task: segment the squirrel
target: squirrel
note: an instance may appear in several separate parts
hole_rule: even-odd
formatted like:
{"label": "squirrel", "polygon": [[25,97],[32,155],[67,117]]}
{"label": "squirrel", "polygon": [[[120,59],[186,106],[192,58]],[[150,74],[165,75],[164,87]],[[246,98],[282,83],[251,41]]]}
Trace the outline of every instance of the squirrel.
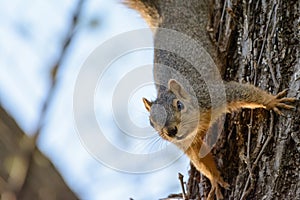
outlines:
{"label": "squirrel", "polygon": [[[287,93],[286,89],[274,96],[252,85],[235,82],[225,82],[219,80],[215,74],[216,72],[210,64],[207,64],[206,54],[202,55],[201,60],[197,60],[195,64],[184,58],[186,55],[190,58],[197,57],[199,52],[188,43],[185,39],[179,38],[173,38],[171,34],[166,36],[164,33],[165,29],[180,32],[201,45],[212,57],[219,68],[222,64],[217,58],[217,51],[210,40],[206,28],[208,16],[208,9],[206,1],[192,0],[187,1],[177,0],[125,0],[125,4],[131,8],[137,10],[146,21],[154,33],[154,76],[157,92],[157,99],[152,102],[143,97],[143,102],[147,110],[150,114],[149,120],[151,125],[158,133],[162,138],[174,144],[179,148],[184,151],[198,171],[199,171],[210,180],[211,186],[207,199],[224,199],[220,187],[229,189],[229,184],[223,180],[213,158],[211,153],[206,154],[204,157],[200,157],[201,148],[207,148],[203,139],[209,129],[221,115],[243,108],[251,108],[249,109],[261,108],[272,110],[281,115],[283,114],[279,109],[293,109],[294,106],[286,104],[295,102],[295,98],[284,97]],[[162,43],[171,46],[175,51],[170,51],[160,48]],[[185,56],[180,56],[180,51],[189,51],[183,53]],[[212,91],[214,95],[210,95]]]}

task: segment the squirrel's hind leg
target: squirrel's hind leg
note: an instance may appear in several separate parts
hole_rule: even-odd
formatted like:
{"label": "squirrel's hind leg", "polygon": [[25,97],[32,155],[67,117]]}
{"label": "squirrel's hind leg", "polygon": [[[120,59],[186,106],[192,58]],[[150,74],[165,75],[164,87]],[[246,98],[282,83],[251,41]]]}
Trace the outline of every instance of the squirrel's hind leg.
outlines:
{"label": "squirrel's hind leg", "polygon": [[226,182],[220,177],[220,179],[218,181],[219,185],[221,185],[224,189],[229,190],[230,189],[230,185]]}
{"label": "squirrel's hind leg", "polygon": [[220,189],[220,185],[219,187],[218,182],[215,181],[211,181],[211,189],[208,195],[207,200],[214,200],[214,196],[216,196],[216,199],[219,200],[220,200],[224,199],[222,193]]}
{"label": "squirrel's hind leg", "polygon": [[[218,186],[218,184],[216,182],[212,183],[211,181],[211,189],[207,197],[207,200],[214,200],[215,193],[217,197],[218,200],[218,195],[216,193],[216,189]],[[221,195],[223,198],[222,194]]]}

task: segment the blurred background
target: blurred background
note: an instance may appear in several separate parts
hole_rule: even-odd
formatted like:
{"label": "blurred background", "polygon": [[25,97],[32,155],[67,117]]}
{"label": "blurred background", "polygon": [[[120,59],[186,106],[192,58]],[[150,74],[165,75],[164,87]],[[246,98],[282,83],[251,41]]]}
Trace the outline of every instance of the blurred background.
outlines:
{"label": "blurred background", "polygon": [[[89,152],[77,131],[73,113],[73,99],[74,89],[79,72],[91,53],[99,46],[110,39],[123,33],[141,28],[147,28],[146,24],[135,11],[129,9],[119,1],[95,0],[91,1],[65,0],[60,1],[54,0],[35,1],[12,0],[8,1],[0,0],[0,104],[13,118],[27,135],[32,138],[37,138],[36,145],[51,161],[62,176],[68,186],[74,191],[78,198],[91,200],[102,199],[157,199],[166,197],[170,194],[181,192],[178,176],[178,171],[187,177],[189,166],[188,160],[183,156],[166,166],[143,173],[126,172],[102,162]],[[137,139],[133,142],[126,140],[127,135],[120,130],[113,114],[111,106],[113,88],[131,71],[143,65],[151,66],[153,54],[152,50],[142,50],[118,59],[106,73],[95,95],[95,111],[98,122],[102,124],[104,134],[112,144],[125,151],[140,153],[144,154],[154,152],[169,145],[159,139],[153,130],[146,141]],[[127,111],[132,123],[142,127],[148,127],[148,115],[140,99],[144,96],[153,100],[155,96],[155,90],[153,86],[148,84],[132,92],[130,101],[120,99],[116,102],[122,107],[122,101],[127,107],[121,110]],[[136,163],[137,168],[150,164],[148,163]],[[119,155],[106,153],[117,160]],[[117,47],[106,50],[112,53]],[[6,161],[0,159],[2,168]],[[135,43],[132,39],[126,42]],[[96,146],[99,141],[94,141]],[[7,134],[2,132],[0,136]],[[106,89],[101,91],[101,87]],[[3,176],[1,180],[5,182]]]}

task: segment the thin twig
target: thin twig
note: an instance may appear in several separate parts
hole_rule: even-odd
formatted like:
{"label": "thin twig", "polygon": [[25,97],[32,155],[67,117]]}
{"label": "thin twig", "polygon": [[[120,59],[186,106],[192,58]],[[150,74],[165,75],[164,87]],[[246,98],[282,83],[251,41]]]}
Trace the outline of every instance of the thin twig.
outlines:
{"label": "thin twig", "polygon": [[[245,184],[241,198],[241,199],[245,199],[246,197],[250,192],[254,186],[253,183],[254,182],[253,177],[253,171],[255,168],[261,156],[272,137],[270,133],[267,139],[259,153],[259,154],[254,162],[252,166],[251,167],[250,160],[250,147],[251,135],[251,131],[252,127],[250,126],[249,125],[248,130],[248,135],[247,154],[247,159],[246,157],[247,162],[247,166],[249,173],[247,180]],[[257,77],[257,68],[261,60],[264,48],[268,33],[268,31],[271,19],[274,11],[276,7],[276,3],[274,3],[273,6],[272,10],[268,18],[266,25],[265,33],[264,37],[263,42],[257,64],[254,68],[254,85],[256,85]],[[270,132],[273,132],[273,115],[271,112],[271,117]],[[253,118],[253,112],[251,109],[251,115],[250,124],[251,126]],[[251,183],[249,189],[248,186],[251,179]],[[274,28],[274,26],[272,30],[273,32]]]}
{"label": "thin twig", "polygon": [[[272,111],[271,112],[271,116],[269,129],[268,136],[263,146],[254,162],[252,166],[251,172],[252,170],[253,172],[256,166],[257,166],[258,162],[260,159],[265,149],[269,143],[273,136],[274,119],[274,115]],[[246,191],[247,186],[248,187],[250,179],[251,179],[251,175],[249,173],[249,175],[246,182],[242,195],[240,199],[242,200],[246,198],[248,194],[252,191],[253,187],[253,183]]]}
{"label": "thin twig", "polygon": [[265,44],[267,37],[269,27],[272,16],[276,5],[276,3],[274,3],[272,9],[272,10],[268,18],[268,20],[266,24],[265,35],[264,34],[263,42],[260,53],[257,64],[257,66],[259,65],[262,57],[262,52],[263,54]]}
{"label": "thin twig", "polygon": [[252,180],[253,176],[251,163],[250,154],[251,141],[251,137],[253,124],[253,110],[249,111],[251,112],[250,117],[250,122],[248,126],[248,131],[247,146],[247,151],[246,162],[250,177],[251,177]]}
{"label": "thin twig", "polygon": [[34,135],[37,139],[43,127],[44,118],[46,114],[54,96],[56,88],[57,82],[57,72],[58,72],[65,57],[68,49],[76,31],[77,26],[78,22],[78,18],[79,18],[81,14],[84,1],[85,0],[79,0],[73,15],[72,20],[70,26],[68,30],[69,30],[64,40],[62,48],[60,55],[57,59],[57,60],[51,69],[51,84],[48,92],[46,96],[45,101],[42,107],[39,120],[37,124],[37,126],[36,130],[34,134]]}
{"label": "thin twig", "polygon": [[203,180],[198,176],[202,176],[202,174],[197,171],[195,167],[194,167],[192,163],[190,163],[189,177],[186,189],[187,191],[187,199],[201,199],[201,196],[204,196],[203,191],[203,185],[202,185],[200,180]]}
{"label": "thin twig", "polygon": [[[252,190],[254,186],[253,171],[255,168],[261,156],[272,137],[273,127],[273,122],[274,120],[273,113],[271,113],[271,118],[270,131],[268,135],[267,139],[264,144],[252,166],[250,164],[250,143],[251,135],[250,137],[251,132],[249,133],[250,128],[249,126],[248,133],[248,137],[247,156],[247,166],[249,173],[247,180],[245,184],[241,198],[242,200],[245,199]],[[257,64],[254,68],[254,85],[256,84],[257,78],[257,68],[261,60],[264,48],[268,33],[268,31],[271,19],[274,11],[276,7],[276,2],[275,4],[274,2],[273,7],[268,19],[266,28],[263,42],[262,46],[258,60]],[[253,116],[253,111],[251,111],[251,121]],[[249,189],[248,186],[251,179],[251,183]]]}
{"label": "thin twig", "polygon": [[221,16],[220,23],[219,34],[217,44],[217,45],[219,48],[221,37],[223,25],[224,15],[225,15],[227,2],[225,0],[224,3]]}
{"label": "thin twig", "polygon": [[178,178],[179,178],[182,191],[182,195],[184,200],[188,199],[187,198],[184,185],[184,179],[183,181],[184,176],[180,173],[178,173]]}
{"label": "thin twig", "polygon": [[51,84],[47,94],[41,110],[39,116],[40,116],[37,125],[36,129],[32,137],[24,136],[21,141],[20,149],[22,153],[22,157],[26,160],[23,167],[24,167],[25,173],[22,177],[19,177],[19,181],[18,186],[14,187],[14,192],[19,196],[25,185],[25,183],[28,177],[28,173],[33,159],[33,155],[35,151],[36,147],[36,143],[39,136],[44,125],[44,121],[49,108],[54,96],[56,90],[57,82],[57,72],[61,66],[61,64],[66,56],[66,53],[71,42],[74,36],[78,22],[78,19],[81,13],[83,6],[84,0],[79,0],[73,15],[72,20],[68,29],[69,30],[64,40],[62,48],[60,55],[55,63],[52,68]]}
{"label": "thin twig", "polygon": [[251,164],[250,163],[250,152],[251,140],[251,136],[253,124],[253,110],[249,111],[251,112],[250,115],[250,122],[248,126],[248,132],[247,147],[247,163]]}
{"label": "thin twig", "polygon": [[270,114],[270,123],[268,136],[261,150],[258,155],[253,164],[253,167],[257,167],[256,166],[266,147],[271,139],[272,139],[273,135],[274,118],[274,116],[273,111],[271,111]]}
{"label": "thin twig", "polygon": [[[271,75],[275,88],[279,89],[279,84],[276,79],[275,73],[273,68],[270,56],[271,55],[270,51],[271,53],[270,46],[273,44],[270,44],[270,40],[272,39],[269,39],[268,42],[268,46],[267,50],[270,52],[266,55],[268,55],[268,64],[270,71]],[[272,37],[273,36],[275,32],[276,23],[274,20],[274,22],[270,36]],[[278,8],[277,4],[273,4],[275,5],[274,12],[274,18],[276,21],[277,10],[277,6]]]}

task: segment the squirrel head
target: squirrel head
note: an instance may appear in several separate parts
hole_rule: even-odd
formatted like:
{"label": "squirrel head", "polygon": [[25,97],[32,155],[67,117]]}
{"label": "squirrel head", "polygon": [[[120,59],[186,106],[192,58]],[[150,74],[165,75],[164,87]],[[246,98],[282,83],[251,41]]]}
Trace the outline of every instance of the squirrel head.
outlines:
{"label": "squirrel head", "polygon": [[158,96],[156,100],[152,102],[143,97],[143,102],[147,110],[150,114],[149,121],[150,119],[150,125],[159,133],[162,138],[175,143],[178,141],[185,139],[193,135],[192,133],[197,131],[197,127],[199,119],[198,109],[193,106],[192,100],[190,95],[176,80],[172,79],[168,81],[168,88],[159,92]]}

